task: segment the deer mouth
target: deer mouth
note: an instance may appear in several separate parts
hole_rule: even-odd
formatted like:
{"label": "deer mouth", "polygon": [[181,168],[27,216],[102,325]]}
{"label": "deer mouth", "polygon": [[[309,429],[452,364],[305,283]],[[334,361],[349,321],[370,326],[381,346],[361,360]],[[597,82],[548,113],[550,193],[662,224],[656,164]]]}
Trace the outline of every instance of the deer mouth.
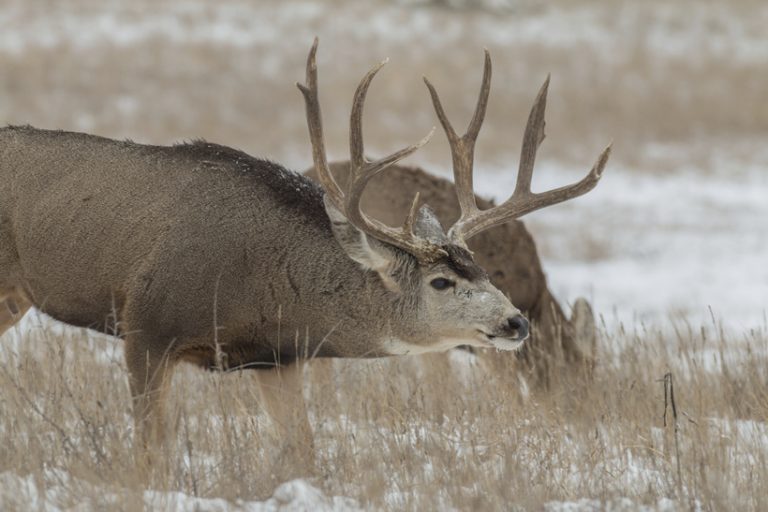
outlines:
{"label": "deer mouth", "polygon": [[481,336],[490,348],[496,348],[497,350],[512,351],[518,350],[521,347],[528,336],[511,338],[511,337],[495,335],[487,333],[483,331],[478,331]]}

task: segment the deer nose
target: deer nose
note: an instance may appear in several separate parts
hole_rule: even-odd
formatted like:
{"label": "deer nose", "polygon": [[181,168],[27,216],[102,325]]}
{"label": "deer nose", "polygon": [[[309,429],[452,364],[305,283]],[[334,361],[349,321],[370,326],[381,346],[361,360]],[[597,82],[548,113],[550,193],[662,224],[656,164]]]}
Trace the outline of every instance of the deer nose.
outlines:
{"label": "deer nose", "polygon": [[523,340],[528,337],[529,331],[529,321],[522,315],[518,314],[507,319],[507,323],[508,327],[515,335],[516,339]]}

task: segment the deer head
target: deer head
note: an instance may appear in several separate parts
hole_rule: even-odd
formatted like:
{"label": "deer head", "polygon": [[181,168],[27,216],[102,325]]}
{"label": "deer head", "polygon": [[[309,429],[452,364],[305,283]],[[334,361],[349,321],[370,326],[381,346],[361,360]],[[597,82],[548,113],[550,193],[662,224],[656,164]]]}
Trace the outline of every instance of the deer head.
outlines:
{"label": "deer head", "polygon": [[318,43],[316,39],[309,54],[306,72],[306,85],[297,84],[304,96],[314,163],[319,180],[325,191],[324,204],[336,240],[349,257],[368,271],[377,273],[384,287],[399,298],[400,307],[410,308],[417,319],[406,335],[389,339],[386,348],[390,353],[413,353],[443,350],[462,344],[510,350],[518,348],[528,335],[528,322],[501,292],[492,286],[485,271],[476,264],[466,244],[466,240],[484,230],[532,211],[586,193],[598,182],[608,154],[606,149],[588,176],[576,185],[540,194],[530,193],[531,176],[536,149],[543,138],[543,116],[546,93],[546,83],[535,104],[527,127],[517,187],[511,199],[498,207],[481,211],[475,203],[472,187],[473,147],[484,118],[490,86],[490,58],[487,52],[483,84],[473,119],[466,134],[458,137],[446,117],[434,87],[427,81],[436,111],[450,141],[453,155],[454,173],[462,214],[458,222],[446,233],[428,206],[417,209],[418,194],[402,226],[395,229],[367,216],[360,208],[362,194],[370,179],[427,143],[433,132],[417,143],[376,161],[365,159],[362,129],[362,113],[367,91],[374,77],[384,63],[379,64],[365,75],[355,92],[350,121],[350,177],[342,189],[330,171],[326,156],[318,94],[316,55]]}

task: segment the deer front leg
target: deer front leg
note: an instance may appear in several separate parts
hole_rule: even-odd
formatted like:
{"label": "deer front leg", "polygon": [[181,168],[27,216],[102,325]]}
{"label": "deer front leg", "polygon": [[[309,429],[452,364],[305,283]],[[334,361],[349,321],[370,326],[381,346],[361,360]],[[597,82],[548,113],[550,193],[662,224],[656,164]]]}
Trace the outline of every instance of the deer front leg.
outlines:
{"label": "deer front leg", "polygon": [[573,336],[573,343],[581,355],[584,366],[589,375],[591,376],[597,356],[597,330],[595,318],[591,305],[585,298],[580,297],[574,302],[570,324]]}
{"label": "deer front leg", "polygon": [[15,290],[7,292],[0,291],[0,336],[20,321],[27,311],[31,308],[32,304],[22,295]]}
{"label": "deer front leg", "polygon": [[263,406],[273,424],[281,442],[288,452],[294,454],[311,468],[315,467],[314,443],[312,430],[309,421],[303,393],[303,373],[304,363],[298,362],[290,366],[268,370],[258,370],[257,377]]}
{"label": "deer front leg", "polygon": [[167,353],[140,336],[130,336],[126,339],[125,352],[126,364],[128,369],[130,389],[133,401],[133,410],[136,432],[136,447],[141,451],[149,453],[153,447],[158,447],[164,442],[166,433],[164,404],[170,382],[172,362]]}

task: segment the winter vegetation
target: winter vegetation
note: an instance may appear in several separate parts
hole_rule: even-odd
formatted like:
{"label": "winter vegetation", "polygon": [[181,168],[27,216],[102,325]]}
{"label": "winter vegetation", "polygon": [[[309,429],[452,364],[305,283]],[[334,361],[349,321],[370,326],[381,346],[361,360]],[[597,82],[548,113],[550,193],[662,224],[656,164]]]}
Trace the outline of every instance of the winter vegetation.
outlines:
{"label": "winter vegetation", "polygon": [[[7,0],[0,5],[0,118],[3,123],[66,129],[159,144],[202,137],[304,170],[311,161],[302,100],[293,83],[303,79],[304,60],[313,37],[318,34],[326,136],[331,157],[346,158],[349,98],[361,74],[385,56],[391,60],[372,87],[366,111],[366,143],[371,152],[387,152],[421,138],[436,122],[421,75],[431,78],[456,124],[471,115],[486,46],[494,57],[494,79],[488,116],[477,145],[476,189],[498,201],[512,189],[525,116],[540,83],[551,73],[547,138],[540,151],[533,190],[549,188],[581,177],[607,141],[614,140],[614,150],[601,185],[584,197],[524,219],[536,238],[553,293],[566,305],[582,295],[591,300],[600,321],[598,362],[592,380],[553,369],[548,390],[533,389],[516,370],[512,355],[478,352],[366,361],[314,361],[307,367],[305,389],[316,434],[317,469],[301,466],[262,412],[252,373],[218,374],[185,368],[173,378],[171,413],[177,434],[152,469],[135,461],[129,392],[120,341],[91,332],[66,328],[35,311],[0,340],[0,510],[429,510],[765,510],[768,505],[768,364],[768,104],[765,100],[768,9],[764,2],[632,2],[501,0],[325,2],[139,0],[135,2]],[[437,174],[450,176],[450,151],[441,134],[409,160]]]}

